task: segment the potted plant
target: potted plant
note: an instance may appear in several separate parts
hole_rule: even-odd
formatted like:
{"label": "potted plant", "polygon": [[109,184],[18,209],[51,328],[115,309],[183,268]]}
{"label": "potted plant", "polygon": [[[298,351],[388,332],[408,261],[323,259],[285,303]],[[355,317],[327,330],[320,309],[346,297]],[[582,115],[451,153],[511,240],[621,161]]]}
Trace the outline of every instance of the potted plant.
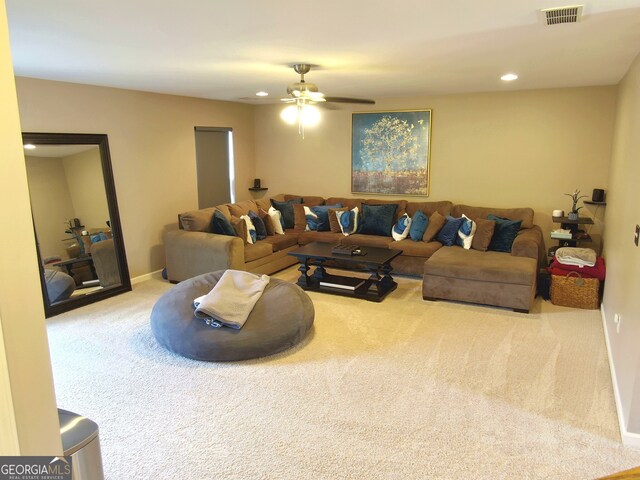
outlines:
{"label": "potted plant", "polygon": [[582,207],[577,206],[578,201],[583,198],[587,198],[587,195],[580,195],[580,191],[576,189],[574,193],[571,194],[567,193],[564,195],[570,196],[573,202],[571,211],[569,213],[567,218],[570,220],[578,220],[579,216],[579,211]]}

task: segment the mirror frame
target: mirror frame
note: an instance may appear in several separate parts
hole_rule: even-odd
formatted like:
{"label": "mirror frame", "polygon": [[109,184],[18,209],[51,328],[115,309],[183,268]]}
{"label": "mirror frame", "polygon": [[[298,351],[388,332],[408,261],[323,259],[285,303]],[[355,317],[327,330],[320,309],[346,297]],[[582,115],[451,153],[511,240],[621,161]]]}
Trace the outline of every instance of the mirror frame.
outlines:
{"label": "mirror frame", "polygon": [[121,226],[116,193],[108,144],[107,134],[36,133],[28,132],[22,134],[23,144],[46,145],[97,145],[99,148],[110,223],[121,281],[120,285],[105,288],[86,295],[71,298],[53,305],[49,303],[44,277],[44,270],[34,223],[34,236],[36,241],[38,262],[45,314],[46,318],[132,290]]}

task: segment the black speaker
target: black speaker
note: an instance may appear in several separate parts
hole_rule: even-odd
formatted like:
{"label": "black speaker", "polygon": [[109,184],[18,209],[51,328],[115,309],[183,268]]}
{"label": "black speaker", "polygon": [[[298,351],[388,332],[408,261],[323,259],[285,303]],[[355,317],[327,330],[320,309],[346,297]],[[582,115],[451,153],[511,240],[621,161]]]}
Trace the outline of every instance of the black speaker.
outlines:
{"label": "black speaker", "polygon": [[603,202],[604,200],[605,193],[604,189],[594,189],[593,192],[592,197],[592,201],[595,202]]}
{"label": "black speaker", "polygon": [[254,188],[261,188],[261,180],[259,178],[255,178],[254,181]]}

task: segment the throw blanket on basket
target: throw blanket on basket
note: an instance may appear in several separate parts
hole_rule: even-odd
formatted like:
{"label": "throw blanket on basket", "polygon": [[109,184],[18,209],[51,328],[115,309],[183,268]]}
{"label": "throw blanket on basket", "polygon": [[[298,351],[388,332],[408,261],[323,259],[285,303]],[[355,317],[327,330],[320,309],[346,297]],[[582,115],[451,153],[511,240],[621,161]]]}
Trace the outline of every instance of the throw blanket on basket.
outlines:
{"label": "throw blanket on basket", "polygon": [[208,324],[214,327],[227,326],[236,329],[242,328],[252,310],[269,282],[269,275],[256,275],[245,271],[227,270],[209,293],[194,300],[195,316],[203,320]]}
{"label": "throw blanket on basket", "polygon": [[596,263],[596,252],[592,249],[586,248],[564,247],[556,250],[555,257],[561,264],[567,265],[586,266],[593,267]]}

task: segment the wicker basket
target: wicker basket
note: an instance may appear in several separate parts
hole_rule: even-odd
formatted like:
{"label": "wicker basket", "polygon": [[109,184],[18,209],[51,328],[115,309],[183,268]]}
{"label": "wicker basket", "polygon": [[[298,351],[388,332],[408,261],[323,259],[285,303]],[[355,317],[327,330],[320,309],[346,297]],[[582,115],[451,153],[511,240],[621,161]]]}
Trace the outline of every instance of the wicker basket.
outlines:
{"label": "wicker basket", "polygon": [[600,281],[596,278],[582,278],[578,272],[572,272],[565,276],[552,275],[550,293],[551,302],[555,305],[586,309],[597,309],[599,306],[599,287]]}

